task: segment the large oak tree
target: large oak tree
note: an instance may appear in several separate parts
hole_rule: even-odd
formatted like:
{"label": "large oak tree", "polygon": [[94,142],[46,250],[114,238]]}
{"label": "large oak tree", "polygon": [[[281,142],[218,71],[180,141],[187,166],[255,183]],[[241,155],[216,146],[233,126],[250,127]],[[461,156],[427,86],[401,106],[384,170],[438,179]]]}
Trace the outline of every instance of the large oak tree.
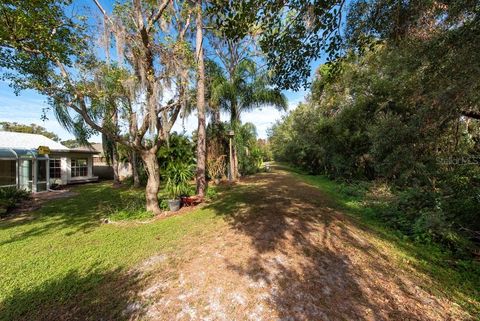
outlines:
{"label": "large oak tree", "polygon": [[[146,191],[146,209],[155,213],[160,213],[157,196],[160,184],[159,166],[156,154],[160,146],[166,142],[170,131],[182,108],[187,104],[189,79],[193,58],[186,36],[190,25],[191,7],[189,2],[168,0],[143,2],[139,0],[118,3],[111,15],[104,10],[99,2],[95,1],[102,13],[105,28],[106,40],[111,42],[106,51],[99,50],[95,32],[88,19],[79,15],[67,16],[66,11],[71,12],[71,1],[31,1],[10,0],[0,3],[0,65],[4,70],[3,76],[9,79],[16,90],[33,89],[47,96],[55,113],[64,125],[83,138],[93,131],[100,132],[110,139],[135,151],[143,160],[148,176]],[[112,113],[115,113],[118,125],[112,124]],[[110,63],[110,57],[116,58],[117,63]],[[105,82],[111,84],[106,89]],[[111,46],[117,49],[110,52]]]}

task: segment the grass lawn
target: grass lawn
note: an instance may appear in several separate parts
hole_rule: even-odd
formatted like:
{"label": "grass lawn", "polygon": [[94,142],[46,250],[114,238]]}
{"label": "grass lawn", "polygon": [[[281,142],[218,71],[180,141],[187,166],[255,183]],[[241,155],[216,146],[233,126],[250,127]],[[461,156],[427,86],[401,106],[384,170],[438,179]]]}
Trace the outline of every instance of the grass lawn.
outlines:
{"label": "grass lawn", "polygon": [[411,271],[419,271],[428,275],[434,280],[428,290],[435,293],[443,293],[450,297],[453,301],[462,306],[473,314],[480,316],[480,262],[456,258],[448,251],[436,244],[427,244],[413,241],[399,232],[385,226],[377,217],[374,209],[366,205],[364,197],[359,195],[353,195],[345,190],[345,186],[324,176],[309,175],[285,165],[280,166],[308,184],[318,188],[332,197],[343,211],[357,219],[359,224],[363,225],[375,233],[380,239],[384,240],[383,244],[391,255],[397,259],[397,264],[404,269],[414,268]]}
{"label": "grass lawn", "polygon": [[[222,242],[229,245],[224,248],[230,259],[242,254],[241,250],[264,243],[271,247],[268,236],[279,242],[284,239],[285,229],[295,229],[296,225],[280,224],[278,220],[292,219],[289,208],[275,208],[284,201],[288,204],[289,193],[284,191],[287,185],[300,184],[296,179],[269,175],[267,186],[256,185],[256,176],[249,183],[225,189],[218,201],[185,214],[154,221],[142,210],[144,191],[126,188],[113,189],[109,183],[90,184],[72,188],[78,195],[45,203],[41,209],[22,217],[0,221],[0,320],[70,320],[78,316],[78,320],[123,320],[134,314],[124,311],[141,302],[138,295],[148,287],[150,278],[178,286],[178,281],[174,275],[177,267],[198,259],[200,264],[193,264],[193,271],[206,270]],[[288,169],[300,180],[318,188],[330,196],[342,211],[352,216],[357,225],[365,227],[365,234],[376,249],[391,258],[391,266],[413,274],[429,276],[422,286],[428,285],[428,292],[439,293],[439,297],[446,295],[469,311],[473,315],[480,315],[480,268],[478,262],[457,260],[438,246],[416,243],[385,227],[375,219],[371,209],[363,206],[361,197],[348,195],[339,184],[320,176],[311,176]],[[149,273],[140,269],[143,264],[165,259],[170,270],[153,269]],[[308,197],[298,204],[314,214],[325,209],[308,206],[318,203]],[[210,254],[192,255],[192,249],[211,250]],[[212,266],[212,278],[216,287],[219,272]],[[232,234],[247,243],[230,243]],[[276,201],[265,203],[259,196],[262,192],[265,199],[272,196]],[[107,224],[101,223],[106,217],[120,221]],[[313,275],[322,266],[314,265],[314,270],[305,272]],[[204,302],[195,296],[195,305]],[[281,232],[270,231],[272,224]],[[300,190],[296,198],[305,197]],[[242,264],[248,264],[249,260],[241,259]],[[220,235],[230,235],[224,241]],[[285,186],[277,186],[282,179]],[[237,251],[231,251],[234,246],[238,247]],[[261,220],[269,224],[260,225]],[[337,233],[332,229],[332,237]],[[336,235],[339,240],[343,234]],[[217,234],[219,239],[211,236]],[[233,280],[227,279],[226,284]]]}
{"label": "grass lawn", "polygon": [[[112,190],[110,183],[101,183],[80,186],[73,188],[79,195],[69,198],[50,201],[39,210],[18,221],[10,220],[0,221],[0,320],[14,320],[19,319],[32,320],[53,318],[64,309],[80,309],[79,315],[95,315],[98,320],[103,314],[121,316],[121,311],[111,312],[124,306],[130,300],[129,293],[138,283],[131,271],[131,267],[143,260],[158,253],[169,253],[181,249],[186,234],[190,236],[207,232],[215,227],[215,222],[221,221],[208,209],[197,210],[187,215],[173,217],[144,224],[136,221],[108,224],[101,223],[101,219],[107,216],[122,216],[121,208],[136,208],[135,204],[143,204],[143,191],[125,188]],[[137,217],[145,218],[145,212],[138,210]]]}

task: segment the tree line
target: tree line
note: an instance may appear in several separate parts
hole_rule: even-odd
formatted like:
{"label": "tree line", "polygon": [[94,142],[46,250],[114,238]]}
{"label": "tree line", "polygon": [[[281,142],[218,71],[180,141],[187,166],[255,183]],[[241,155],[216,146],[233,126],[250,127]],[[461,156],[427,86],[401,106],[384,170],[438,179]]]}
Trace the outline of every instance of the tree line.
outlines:
{"label": "tree line", "polygon": [[[97,0],[92,0],[90,8],[99,19],[98,23],[72,1],[27,1],[7,0],[0,3],[0,64],[3,78],[8,80],[17,93],[30,88],[46,96],[57,120],[82,143],[87,144],[91,135],[100,133],[114,169],[119,160],[120,149],[127,149],[133,160],[138,156],[146,173],[146,207],[149,212],[161,213],[157,197],[160,187],[160,168],[158,154],[161,147],[169,144],[171,129],[178,119],[195,111],[199,120],[196,134],[196,193],[201,197],[205,196],[206,186],[207,147],[206,140],[206,112],[218,116],[221,108],[231,113],[230,129],[241,131],[240,111],[271,103],[282,109],[286,106],[285,98],[278,89],[269,86],[271,78],[266,71],[255,67],[262,57],[255,58],[255,42],[253,32],[245,33],[235,39],[225,37],[225,32],[214,22],[215,6],[228,6],[228,1],[215,2],[179,0],[147,1],[134,0],[116,2],[109,11]],[[235,179],[239,172],[238,148],[235,143],[233,154],[235,166],[232,175]],[[210,54],[206,56],[206,46]]]}
{"label": "tree line", "polygon": [[[58,120],[81,140],[100,132],[114,149],[125,148],[139,157],[147,173],[146,210],[159,212],[157,196],[160,185],[159,149],[169,144],[171,129],[178,119],[192,113],[197,113],[198,127],[195,135],[197,195],[205,194],[207,169],[220,161],[226,144],[222,139],[230,129],[240,134],[234,138],[234,178],[242,167],[248,171],[244,160],[263,152],[259,146],[240,146],[241,141],[252,142],[253,129],[240,123],[241,112],[267,104],[286,110],[286,101],[280,90],[311,86],[309,99],[272,128],[270,144],[277,159],[284,160],[313,172],[347,179],[384,180],[405,197],[398,200],[398,212],[405,216],[391,219],[406,230],[414,228],[448,240],[450,232],[470,231],[470,238],[478,237],[478,167],[444,165],[438,159],[475,155],[478,151],[480,44],[479,3],[473,0],[408,1],[400,0],[307,0],[303,1],[245,0],[196,0],[118,1],[107,11],[100,0],[92,0],[92,9],[100,21],[95,21],[69,1],[31,1],[5,0],[0,5],[0,64],[2,75],[16,90],[33,89],[46,96]],[[328,62],[318,69],[313,82],[309,82],[312,61],[324,57]],[[221,109],[230,114],[228,125],[219,123]]]}
{"label": "tree line", "polygon": [[458,250],[466,248],[465,240],[478,244],[480,240],[480,169],[478,164],[466,164],[443,161],[480,156],[479,89],[480,81],[480,19],[478,2],[471,1],[354,1],[348,12],[343,43],[344,52],[341,57],[319,67],[311,87],[308,99],[271,128],[270,141],[274,157],[316,174],[323,174],[352,183],[366,181],[375,186],[383,188],[385,202],[378,205],[377,217],[408,235],[419,238],[439,241]]}

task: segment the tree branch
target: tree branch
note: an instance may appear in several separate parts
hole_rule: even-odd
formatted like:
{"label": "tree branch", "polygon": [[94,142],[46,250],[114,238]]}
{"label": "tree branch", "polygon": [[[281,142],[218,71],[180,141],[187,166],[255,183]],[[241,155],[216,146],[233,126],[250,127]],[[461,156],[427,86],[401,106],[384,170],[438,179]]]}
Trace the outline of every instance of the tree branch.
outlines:
{"label": "tree branch", "polygon": [[480,120],[480,112],[472,110],[467,110],[469,111],[461,111],[461,115],[470,118]]}
{"label": "tree branch", "polygon": [[164,0],[160,6],[158,12],[150,19],[149,19],[147,28],[146,29],[149,33],[155,24],[161,17],[168,5],[171,0]]}
{"label": "tree branch", "polygon": [[113,21],[111,19],[108,15],[106,11],[101,5],[98,0],[93,0],[96,5],[101,12],[108,21],[113,25],[114,25]]}

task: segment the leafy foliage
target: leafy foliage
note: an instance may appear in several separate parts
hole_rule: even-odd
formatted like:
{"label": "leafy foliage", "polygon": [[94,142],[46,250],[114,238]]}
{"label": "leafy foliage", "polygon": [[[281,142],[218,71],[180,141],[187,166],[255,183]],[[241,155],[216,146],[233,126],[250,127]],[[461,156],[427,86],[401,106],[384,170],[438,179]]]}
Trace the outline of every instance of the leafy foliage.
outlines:
{"label": "leafy foliage", "polygon": [[165,171],[164,177],[166,178],[165,189],[170,199],[175,199],[182,195],[190,195],[192,190],[190,182],[193,178],[194,174],[194,165],[182,163],[169,163]]}
{"label": "leafy foliage", "polygon": [[[385,45],[377,45],[363,52],[362,56],[352,54],[337,62],[341,73],[328,64],[320,68],[313,86],[310,100],[300,106],[271,128],[270,141],[275,158],[295,165],[316,174],[325,174],[336,179],[385,181],[391,185],[394,197],[388,200],[388,206],[384,206],[376,212],[385,222],[406,234],[424,241],[438,241],[460,252],[465,246],[462,236],[478,242],[480,197],[479,169],[474,165],[449,165],[444,163],[444,159],[478,155],[480,151],[478,143],[480,136],[479,125],[475,120],[463,118],[461,105],[446,105],[444,93],[425,86],[425,80],[431,76],[429,69],[423,65],[426,61],[416,61],[419,53],[412,50],[409,43],[402,47],[391,48]],[[444,79],[436,78],[441,84]]]}
{"label": "leafy foliage", "polygon": [[210,82],[211,87],[210,92],[210,103],[226,111],[230,114],[230,122],[232,126],[236,122],[240,122],[240,117],[242,113],[268,105],[276,108],[279,110],[286,110],[287,106],[286,98],[280,90],[272,88],[269,85],[272,79],[266,74],[258,70],[255,61],[248,59],[244,59],[235,66],[234,70],[227,75],[217,74],[215,78]]}
{"label": "leafy foliage", "polygon": [[157,153],[157,157],[159,161],[161,172],[167,168],[169,164],[174,163],[178,163],[190,165],[195,163],[195,147],[192,141],[187,137],[174,132],[171,135],[168,142],[160,147]]}
{"label": "leafy foliage", "polygon": [[190,183],[194,176],[195,162],[194,144],[185,136],[174,133],[170,137],[168,144],[161,146],[157,154],[161,168],[162,178],[165,182],[165,189],[169,197],[172,199],[176,198],[184,194],[188,195],[192,193]]}
{"label": "leafy foliage", "polygon": [[239,160],[239,170],[242,175],[250,175],[258,172],[261,167],[263,163],[263,156],[262,151],[257,141],[257,135],[255,126],[251,123],[245,123],[245,124],[238,126],[235,135],[234,140],[237,147],[237,152]]}
{"label": "leafy foliage", "polygon": [[26,200],[30,198],[30,192],[20,189],[15,188],[17,187],[2,187],[0,190],[0,216],[9,212],[17,206],[20,201]]}
{"label": "leafy foliage", "polygon": [[306,86],[310,75],[310,63],[314,60],[319,58],[321,53],[326,51],[332,53],[332,57],[340,48],[340,38],[341,12],[345,1],[337,0],[322,1],[318,0],[286,1],[262,0],[244,0],[240,1],[222,0],[217,0],[212,3],[210,10],[215,14],[214,19],[217,27],[227,39],[240,39],[250,34],[258,38],[259,47],[265,56],[275,84],[281,89],[299,89],[301,85]]}

